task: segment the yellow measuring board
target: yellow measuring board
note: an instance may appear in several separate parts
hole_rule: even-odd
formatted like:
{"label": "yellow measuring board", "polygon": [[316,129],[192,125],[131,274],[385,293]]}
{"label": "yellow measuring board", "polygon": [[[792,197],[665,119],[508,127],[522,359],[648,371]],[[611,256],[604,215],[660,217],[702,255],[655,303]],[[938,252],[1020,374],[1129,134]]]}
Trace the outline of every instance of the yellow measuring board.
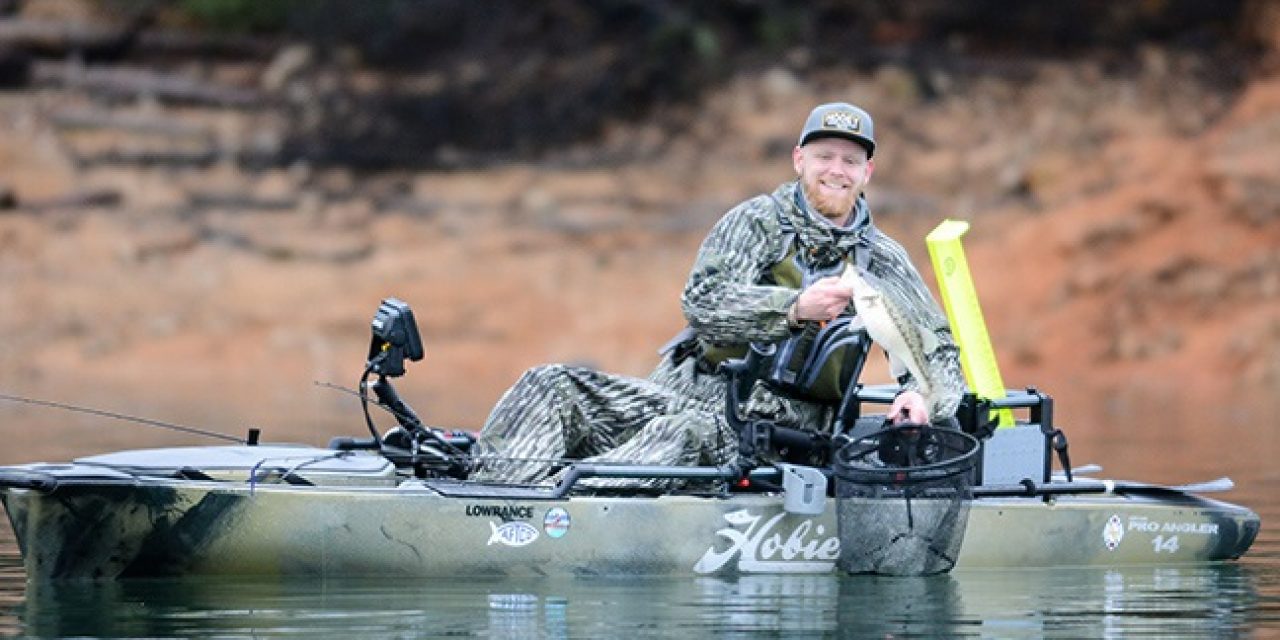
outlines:
{"label": "yellow measuring board", "polygon": [[[969,223],[955,220],[944,220],[925,238],[945,308],[960,351],[961,364],[970,389],[982,398],[1004,398],[1006,393],[960,238],[969,230]],[[1013,427],[1015,422],[1011,409],[998,409],[998,428]]]}

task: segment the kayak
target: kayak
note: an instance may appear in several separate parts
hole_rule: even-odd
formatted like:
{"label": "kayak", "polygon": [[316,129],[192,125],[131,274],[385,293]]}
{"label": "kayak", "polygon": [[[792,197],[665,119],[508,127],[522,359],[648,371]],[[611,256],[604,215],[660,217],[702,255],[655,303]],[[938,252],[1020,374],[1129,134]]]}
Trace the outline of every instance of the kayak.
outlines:
{"label": "kayak", "polygon": [[[67,463],[35,463],[0,467],[0,495],[31,582],[203,576],[378,577],[805,574],[854,573],[924,575],[955,570],[1204,563],[1237,559],[1248,551],[1261,523],[1253,510],[1205,496],[1234,486],[1228,478],[1181,487],[1091,477],[1097,470],[1070,467],[1065,436],[1053,424],[1052,398],[1033,388],[1006,392],[1003,398],[980,400],[967,393],[952,429],[926,425],[889,426],[882,416],[863,415],[861,406],[891,403],[894,389],[858,386],[849,392],[831,438],[811,440],[784,427],[736,419],[737,397],[753,383],[751,358],[724,364],[731,379],[726,414],[743,439],[738,462],[718,467],[589,464],[566,459],[554,485],[508,485],[468,479],[469,434],[426,426],[397,395],[388,378],[404,374],[404,361],[422,358],[421,342],[408,305],[388,298],[377,313],[360,393],[371,438],[337,438],[326,447],[260,443],[256,429],[238,444],[130,450],[80,458]],[[599,488],[592,479],[673,480],[668,488]],[[395,415],[398,426],[382,434],[368,413],[371,403]],[[790,460],[761,455],[763,448],[799,451],[810,444],[818,454]],[[1013,426],[997,428],[989,418],[995,409],[1026,412]],[[84,411],[156,426],[175,426],[96,410]],[[76,410],[73,406],[0,396]]]}
{"label": "kayak", "polygon": [[[30,581],[220,575],[447,577],[461,575],[537,576],[541,575],[835,573],[841,549],[836,498],[823,496],[821,514],[788,512],[783,494],[769,493],[638,495],[559,494],[554,488],[486,485],[457,480],[404,478],[390,461],[376,454],[305,447],[259,445],[141,450],[82,458],[68,465],[36,464],[0,468],[0,496],[15,532]],[[1246,552],[1259,530],[1259,517],[1250,509],[1196,495],[1185,488],[1075,478],[1071,483],[1059,479],[1039,485],[975,486],[956,569],[1179,564],[1236,559]]]}

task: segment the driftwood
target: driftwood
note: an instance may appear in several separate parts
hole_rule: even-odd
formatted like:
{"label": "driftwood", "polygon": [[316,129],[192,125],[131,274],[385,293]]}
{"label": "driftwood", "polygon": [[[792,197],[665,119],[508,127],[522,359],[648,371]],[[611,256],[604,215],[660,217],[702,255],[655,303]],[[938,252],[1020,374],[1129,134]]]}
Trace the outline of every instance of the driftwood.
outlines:
{"label": "driftwood", "polygon": [[174,55],[187,55],[195,57],[215,57],[253,59],[268,59],[275,55],[283,43],[279,39],[266,37],[202,33],[174,30],[150,30],[139,33],[134,48],[141,53],[158,53]]}
{"label": "driftwood", "polygon": [[133,54],[157,54],[228,57],[262,59],[271,57],[280,45],[276,39],[248,36],[216,34],[178,30],[140,30],[134,25],[110,25],[16,18],[0,19],[0,46],[7,45],[17,49],[35,51],[62,57],[70,54],[108,50],[126,50]]}
{"label": "driftwood", "polygon": [[215,133],[208,127],[195,124],[172,117],[158,114],[123,114],[100,110],[76,109],[56,112],[51,117],[52,124],[59,130],[96,129],[111,129],[132,133],[177,138],[193,138],[211,140]]}
{"label": "driftwood", "polygon": [[20,19],[0,19],[0,43],[16,48],[55,52],[66,52],[79,49],[99,48],[115,44],[128,36],[127,28],[117,26],[88,23],[71,23],[63,21]]}
{"label": "driftwood", "polygon": [[[63,135],[64,148],[76,166],[111,165],[160,166],[177,168],[210,166],[220,161],[230,161],[246,167],[266,167],[279,165],[281,157],[276,149],[256,148],[243,149],[225,146],[210,126],[160,114],[120,113],[99,109],[85,108],[63,110],[53,114],[50,119],[54,127]],[[108,130],[120,133],[124,142],[104,148],[86,149],[74,143],[76,130]],[[240,208],[278,209],[286,206],[278,202],[245,201]],[[137,143],[149,137],[156,143],[143,146]],[[198,203],[203,206],[217,206],[214,202]]]}
{"label": "driftwood", "polygon": [[263,96],[257,90],[213,84],[204,80],[183,75],[163,73],[141,68],[88,66],[72,63],[37,62],[32,69],[33,80],[38,83],[57,85],[108,98],[133,99],[140,97],[152,97],[161,101],[235,107],[256,107],[265,104]]}
{"label": "driftwood", "polygon": [[16,201],[15,209],[24,211],[37,212],[58,209],[74,209],[98,207],[117,207],[124,201],[120,192],[114,189],[101,188],[75,191],[62,195],[49,198],[27,201]]}
{"label": "driftwood", "polygon": [[67,151],[78,168],[97,165],[168,167],[172,168],[207,167],[221,161],[228,161],[245,168],[256,169],[280,166],[287,158],[280,153],[268,150],[246,150],[236,151],[212,145],[196,149],[134,149],[112,148],[101,151],[79,152],[73,149]]}
{"label": "driftwood", "polygon": [[83,153],[73,150],[69,151],[73,162],[80,167],[99,165],[160,166],[177,168],[202,167],[213,166],[224,154],[216,148],[208,147],[203,149],[189,150],[166,149],[162,150],[138,150],[113,148],[102,151]]}
{"label": "driftwood", "polygon": [[[81,167],[96,165],[129,165],[187,167],[203,167],[211,165],[233,153],[225,150],[219,145],[216,134],[209,127],[158,114],[120,113],[91,109],[74,109],[57,112],[51,116],[51,122],[58,131],[65,134],[81,130],[109,130],[118,132],[126,142],[103,149],[85,150],[73,145],[74,136],[64,137],[64,148],[74,163]],[[136,143],[146,138],[163,143],[140,146]]]}
{"label": "driftwood", "polygon": [[202,192],[198,191],[188,193],[188,203],[192,208],[201,209],[211,208],[241,210],[268,211],[293,211],[299,207],[299,198],[291,196],[273,198],[258,197],[242,193],[226,192]]}

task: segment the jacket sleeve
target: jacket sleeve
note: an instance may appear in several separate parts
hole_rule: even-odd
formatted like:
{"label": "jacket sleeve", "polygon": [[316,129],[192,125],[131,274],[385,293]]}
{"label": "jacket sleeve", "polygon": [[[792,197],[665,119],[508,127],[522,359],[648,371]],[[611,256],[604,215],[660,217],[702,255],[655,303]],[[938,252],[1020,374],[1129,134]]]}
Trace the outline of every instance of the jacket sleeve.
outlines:
{"label": "jacket sleeve", "polygon": [[760,284],[764,274],[786,249],[781,231],[776,221],[775,205],[769,196],[758,196],[735,207],[718,222],[702,243],[682,296],[682,308],[690,327],[702,338],[717,343],[737,344],[753,341],[779,341],[790,334],[785,315],[800,292],[791,288]]}
{"label": "jacket sleeve", "polygon": [[[932,334],[932,339],[927,338],[921,341],[934,347],[925,354],[930,383],[926,399],[932,421],[953,417],[965,390],[965,383],[959,359],[959,352],[946,317],[900,244],[877,231],[873,236],[870,268],[883,283],[885,295],[892,295],[913,321],[919,332]],[[921,391],[923,385],[908,372],[905,366],[891,359],[891,373],[901,381],[903,389]]]}

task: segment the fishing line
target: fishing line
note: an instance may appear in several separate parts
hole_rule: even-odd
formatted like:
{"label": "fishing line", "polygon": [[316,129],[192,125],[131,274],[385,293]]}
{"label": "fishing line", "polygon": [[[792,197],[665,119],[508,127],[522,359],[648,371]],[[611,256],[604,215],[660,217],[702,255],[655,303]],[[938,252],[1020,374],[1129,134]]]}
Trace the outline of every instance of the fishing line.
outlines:
{"label": "fishing line", "polygon": [[367,368],[360,384],[361,391],[357,392],[329,382],[313,381],[314,385],[348,394],[356,397],[361,400],[367,426],[375,440],[381,443],[382,439],[368,411],[368,405],[372,404],[385,410],[402,422],[411,422],[427,436],[437,444],[450,451],[451,454],[465,460],[473,457],[445,440],[432,429],[423,424],[417,416],[405,414],[388,404],[376,399],[370,399],[367,394],[365,382],[371,368]]}
{"label": "fishing line", "polygon": [[309,465],[347,456],[351,452],[341,451],[335,453],[309,457],[303,457],[301,461],[287,468],[282,465],[268,467],[262,473],[264,465],[277,460],[288,461],[294,458],[264,458],[258,461],[250,470],[248,481],[251,495],[255,493],[256,485],[266,481],[272,471],[279,473],[281,480],[287,481],[291,476],[299,480],[310,483],[296,473],[301,469]]}
{"label": "fishing line", "polygon": [[110,418],[187,433],[233,442],[239,444],[247,444],[246,440],[225,434],[172,423],[103,410],[84,407],[64,403],[18,396],[0,393],[0,400],[4,400],[49,408],[54,408],[97,416]]}

